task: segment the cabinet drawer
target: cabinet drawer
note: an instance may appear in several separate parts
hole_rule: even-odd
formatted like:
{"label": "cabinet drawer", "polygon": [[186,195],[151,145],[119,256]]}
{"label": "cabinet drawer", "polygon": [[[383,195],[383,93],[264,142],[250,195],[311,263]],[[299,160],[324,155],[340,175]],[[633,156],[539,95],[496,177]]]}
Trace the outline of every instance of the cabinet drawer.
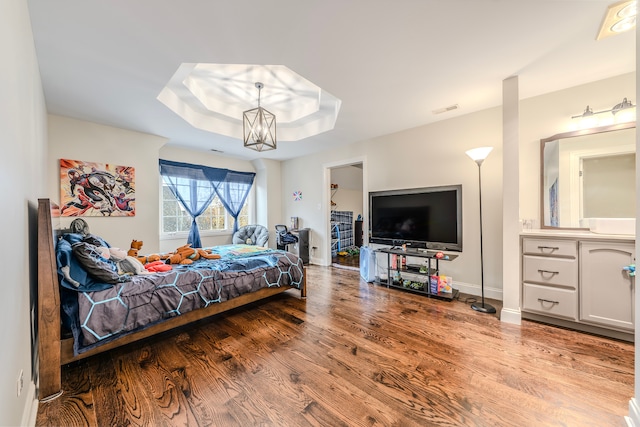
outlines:
{"label": "cabinet drawer", "polygon": [[539,285],[525,283],[523,287],[523,310],[529,311],[551,316],[565,318],[571,320],[577,320],[578,304],[577,291],[564,289],[555,288]]}
{"label": "cabinet drawer", "polygon": [[523,256],[523,281],[546,285],[555,285],[573,288],[577,288],[578,278],[578,268],[576,259],[543,257],[535,256]]}
{"label": "cabinet drawer", "polygon": [[537,255],[542,256],[571,257],[577,257],[577,242],[573,240],[559,240],[547,239],[525,238],[524,237],[522,245],[523,254]]}

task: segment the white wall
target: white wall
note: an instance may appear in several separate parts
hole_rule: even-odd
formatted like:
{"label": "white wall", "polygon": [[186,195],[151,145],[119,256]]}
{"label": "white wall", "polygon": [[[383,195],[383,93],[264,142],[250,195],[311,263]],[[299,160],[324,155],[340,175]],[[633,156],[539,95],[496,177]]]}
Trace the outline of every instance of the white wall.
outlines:
{"label": "white wall", "polygon": [[458,184],[463,185],[463,252],[456,260],[440,267],[443,273],[452,276],[457,284],[472,287],[480,285],[478,195],[478,173],[476,164],[465,155],[464,151],[478,146],[489,145],[496,147],[483,165],[483,214],[492,221],[485,221],[484,235],[485,249],[485,287],[500,296],[502,263],[501,184],[501,109],[495,108],[477,113],[349,145],[338,150],[333,150],[283,162],[283,192],[292,191],[291,182],[295,182],[306,196],[303,202],[293,203],[285,200],[284,208],[286,216],[298,215],[305,219],[305,226],[312,228],[315,239],[313,245],[318,246],[315,262],[325,265],[328,261],[324,255],[327,243],[322,206],[323,192],[327,192],[318,176],[322,176],[324,165],[351,158],[366,157],[365,178],[367,191],[374,191]]}
{"label": "white wall", "polygon": [[275,226],[279,224],[289,224],[282,216],[282,193],[280,188],[281,184],[281,162],[269,159],[258,159],[251,161],[256,170],[256,177],[254,186],[256,205],[261,207],[256,211],[255,223],[265,226],[269,231],[269,237],[268,246],[272,248],[276,248],[276,237]]}
{"label": "white wall", "polygon": [[[49,115],[48,196],[58,204],[60,200],[59,159],[64,158],[130,166],[135,167],[136,179],[136,215],[132,217],[83,217],[89,226],[92,233],[102,236],[113,246],[128,249],[133,238],[145,242],[140,254],[169,252],[186,243],[186,235],[161,240],[159,235],[160,219],[159,207],[160,199],[160,179],[158,165],[158,158],[175,161],[242,171],[254,172],[254,168],[250,162],[205,152],[174,147],[166,144],[166,138],[54,115]],[[212,246],[231,243],[231,234],[227,232],[210,236],[202,235],[202,246]],[[73,218],[65,217],[60,220],[61,226],[67,226]]]}
{"label": "white wall", "polygon": [[354,221],[358,216],[364,214],[363,205],[363,171],[362,167],[351,166],[338,167],[331,169],[331,184],[338,184],[338,189],[332,190],[333,196],[331,200],[337,204],[331,208],[334,210],[341,211],[352,211]]}
{"label": "white wall", "polygon": [[[30,324],[37,283],[36,237],[37,199],[46,196],[45,186],[46,154],[46,111],[26,1],[22,0],[3,0],[0,4],[0,55],[3,59],[0,71],[0,142],[3,154],[0,158],[0,179],[2,183],[4,206],[2,210],[3,243],[0,253],[4,261],[2,293],[3,304],[0,313],[0,341],[3,347],[0,358],[0,425],[27,425],[32,414],[31,410],[36,408],[32,363],[32,345],[34,341]],[[24,374],[24,385],[21,395],[17,397],[17,381],[21,370]]]}
{"label": "white wall", "polygon": [[[60,204],[60,185],[59,164],[60,158],[105,163],[135,167],[136,212],[134,217],[83,217],[89,226],[91,233],[104,237],[112,246],[128,249],[133,239],[144,241],[143,253],[159,251],[159,186],[158,157],[160,148],[167,140],[157,136],[125,130],[61,116],[49,115],[49,151],[47,165],[48,175],[48,195],[54,203]],[[61,226],[65,227],[75,218],[63,217],[60,221]]]}
{"label": "white wall", "polygon": [[588,104],[596,111],[608,109],[620,102],[625,97],[632,99],[636,91],[636,73],[634,72],[612,78],[570,88],[536,97],[521,100],[520,109],[520,214],[522,219],[534,219],[540,226],[540,140],[560,133],[576,130],[577,121],[571,121],[571,116],[580,114]]}
{"label": "white wall", "polygon": [[[298,203],[285,198],[283,205],[284,217],[299,216],[304,219],[304,226],[312,229],[312,246],[318,247],[310,261],[327,266],[325,248],[329,241],[324,226],[324,204],[329,200],[321,178],[325,166],[356,157],[365,157],[367,161],[367,172],[364,177],[369,191],[457,184],[463,185],[463,252],[456,260],[442,267],[443,273],[451,275],[458,287],[467,292],[479,293],[480,272],[477,167],[464,153],[467,149],[485,145],[495,146],[494,150],[482,165],[485,275],[486,296],[501,298],[503,286],[502,273],[502,121],[501,108],[498,107],[349,145],[342,148],[282,162],[282,190],[284,195],[298,189],[303,191],[304,199]],[[539,224],[540,139],[572,129],[571,116],[580,113],[589,104],[595,109],[609,108],[625,97],[631,97],[635,92],[635,72],[624,75],[520,101],[520,144],[519,149],[520,167],[520,217],[534,220]],[[517,282],[508,285],[519,286]]]}

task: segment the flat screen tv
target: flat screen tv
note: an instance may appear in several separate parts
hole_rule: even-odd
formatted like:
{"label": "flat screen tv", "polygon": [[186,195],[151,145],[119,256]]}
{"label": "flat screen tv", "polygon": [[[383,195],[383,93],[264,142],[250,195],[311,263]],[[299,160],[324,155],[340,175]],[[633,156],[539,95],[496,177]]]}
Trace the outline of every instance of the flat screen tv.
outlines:
{"label": "flat screen tv", "polygon": [[421,248],[451,251],[462,251],[462,185],[457,185],[374,192],[369,192],[370,236],[370,242],[394,246],[405,244],[411,248]]}

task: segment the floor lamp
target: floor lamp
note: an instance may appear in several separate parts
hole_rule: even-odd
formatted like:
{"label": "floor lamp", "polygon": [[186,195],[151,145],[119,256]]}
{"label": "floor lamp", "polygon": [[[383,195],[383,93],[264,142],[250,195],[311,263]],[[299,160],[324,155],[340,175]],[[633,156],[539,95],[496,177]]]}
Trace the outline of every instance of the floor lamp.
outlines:
{"label": "floor lamp", "polygon": [[480,249],[481,271],[481,291],[482,295],[481,304],[474,303],[470,306],[475,310],[484,313],[496,313],[495,307],[485,303],[484,296],[484,274],[483,251],[483,245],[482,230],[483,226],[482,215],[482,196],[481,173],[481,165],[488,155],[492,151],[493,147],[481,147],[466,151],[466,153],[471,159],[475,161],[478,166],[479,198],[480,231]]}

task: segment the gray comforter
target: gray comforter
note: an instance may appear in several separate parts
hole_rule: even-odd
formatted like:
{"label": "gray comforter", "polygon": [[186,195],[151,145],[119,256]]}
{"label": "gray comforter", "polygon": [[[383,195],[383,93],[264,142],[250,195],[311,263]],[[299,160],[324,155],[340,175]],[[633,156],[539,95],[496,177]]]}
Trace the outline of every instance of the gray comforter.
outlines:
{"label": "gray comforter", "polygon": [[290,285],[299,288],[302,282],[303,270],[302,262],[296,255],[283,251],[269,250],[259,253],[233,254],[229,246],[220,260],[200,260],[189,266],[176,266],[169,272],[132,276],[130,280],[115,285],[105,290],[77,293],[78,322],[74,331],[76,353],[85,351],[105,341],[110,341],[116,337],[208,305],[219,303],[264,287]]}

